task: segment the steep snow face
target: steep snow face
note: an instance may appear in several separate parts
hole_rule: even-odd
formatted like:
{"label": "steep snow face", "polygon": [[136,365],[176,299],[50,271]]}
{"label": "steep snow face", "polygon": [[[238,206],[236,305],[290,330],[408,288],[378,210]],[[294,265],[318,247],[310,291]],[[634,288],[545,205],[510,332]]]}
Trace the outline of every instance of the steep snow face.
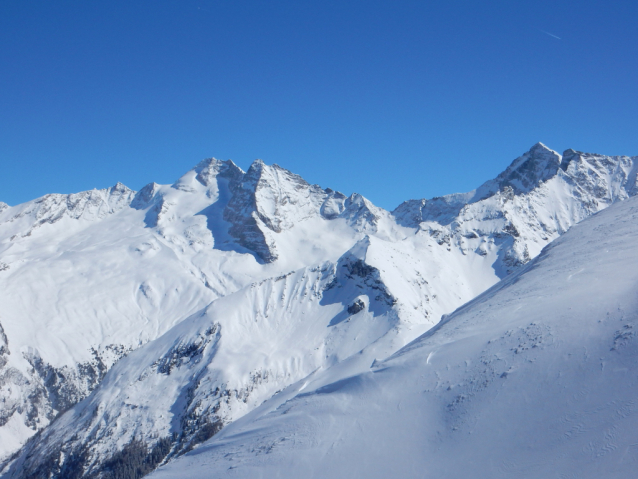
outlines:
{"label": "steep snow face", "polygon": [[213,477],[467,477],[631,477],[635,472],[635,445],[638,440],[638,380],[633,372],[638,358],[638,306],[635,293],[638,282],[638,253],[634,240],[638,230],[638,201],[632,198],[584,221],[548,247],[536,260],[443,320],[439,325],[390,357],[361,372],[329,369],[283,392],[228,427],[195,451],[167,464],[150,476],[157,479]]}

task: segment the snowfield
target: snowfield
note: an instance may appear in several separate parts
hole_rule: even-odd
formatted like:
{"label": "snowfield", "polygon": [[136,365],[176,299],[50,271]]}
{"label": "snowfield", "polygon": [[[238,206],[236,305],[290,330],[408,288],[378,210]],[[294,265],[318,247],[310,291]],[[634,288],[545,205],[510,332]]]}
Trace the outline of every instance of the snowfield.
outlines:
{"label": "snowfield", "polygon": [[[134,463],[145,474],[162,465],[156,474],[185,474],[182,464],[191,464],[193,477],[208,477],[207,467],[219,474],[298,478],[305,466],[319,478],[332,466],[332,475],[392,476],[381,459],[411,477],[444,471],[432,454],[464,457],[446,466],[466,472],[474,453],[487,458],[490,433],[501,448],[514,447],[522,457],[511,456],[512,475],[531,471],[530,454],[514,440],[542,436],[539,420],[562,407],[533,409],[540,393],[551,403],[566,401],[583,389],[570,382],[571,367],[583,369],[581,380],[588,381],[603,353],[558,353],[572,344],[565,327],[584,342],[604,340],[567,314],[551,316],[568,302],[593,314],[619,294],[614,281],[629,281],[631,256],[608,255],[618,273],[585,268],[562,277],[558,264],[565,268],[603,241],[622,241],[632,227],[612,214],[619,210],[629,218],[637,185],[638,159],[566,151],[562,156],[539,143],[513,162],[502,174],[471,192],[426,200],[410,200],[388,213],[356,193],[350,196],[309,184],[289,170],[255,161],[245,173],[231,161],[204,160],[170,186],[151,183],[136,193],[123,185],[71,195],[49,195],[18,206],[0,206],[0,476],[16,478],[125,477]],[[629,354],[633,328],[629,319],[614,330],[616,356]],[[506,466],[472,458],[494,477]],[[560,390],[542,382],[554,363]],[[577,448],[593,424],[565,443]],[[597,387],[584,394],[582,414],[589,418],[588,399]],[[612,205],[609,209],[564,235],[575,224]],[[616,227],[586,229],[605,218]],[[628,304],[620,316],[606,310],[618,322],[632,311]],[[603,335],[613,319],[599,318]],[[518,428],[508,439],[504,420]],[[536,293],[515,293],[520,282]],[[490,417],[491,406],[503,413],[503,419]],[[612,424],[609,416],[595,414],[602,424]],[[488,415],[492,430],[478,428]],[[591,270],[599,272],[576,289]],[[460,312],[444,317],[472,299]],[[488,312],[476,305],[495,304]],[[506,391],[521,393],[516,402]],[[360,458],[347,464],[337,458]]]}

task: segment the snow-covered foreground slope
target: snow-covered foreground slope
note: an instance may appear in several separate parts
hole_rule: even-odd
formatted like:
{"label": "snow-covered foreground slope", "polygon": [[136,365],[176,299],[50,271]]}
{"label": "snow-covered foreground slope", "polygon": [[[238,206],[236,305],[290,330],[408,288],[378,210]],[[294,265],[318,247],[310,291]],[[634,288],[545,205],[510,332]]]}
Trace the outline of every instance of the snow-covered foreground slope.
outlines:
{"label": "snow-covered foreground slope", "polygon": [[592,155],[567,151],[563,157],[538,143],[494,180],[469,193],[405,203],[391,213],[376,207],[358,194],[346,195],[308,183],[285,169],[256,161],[245,173],[230,161],[204,160],[172,185],[149,184],[136,194],[124,186],[72,195],[49,195],[17,207],[0,207],[0,434],[0,459],[11,456],[35,431],[43,431],[17,457],[12,475],[67,477],[73,472],[109,474],[115,460],[135,450],[138,457],[153,457],[153,465],[180,454],[251,411],[280,390],[306,382],[327,370],[345,375],[367,368],[374,359],[388,356],[436,324],[441,317],[482,292],[538,254],[543,247],[585,217],[636,193],[636,158]]}
{"label": "snow-covered foreground slope", "polygon": [[638,357],[638,251],[635,240],[638,234],[638,201],[631,198],[581,223],[555,242],[523,270],[511,276],[444,319],[439,325],[386,360],[376,361],[367,371],[346,377],[328,370],[272,399],[194,451],[157,470],[151,477],[158,479],[220,477],[245,478],[348,477],[580,477],[634,477],[638,460],[638,377],[635,370]]}

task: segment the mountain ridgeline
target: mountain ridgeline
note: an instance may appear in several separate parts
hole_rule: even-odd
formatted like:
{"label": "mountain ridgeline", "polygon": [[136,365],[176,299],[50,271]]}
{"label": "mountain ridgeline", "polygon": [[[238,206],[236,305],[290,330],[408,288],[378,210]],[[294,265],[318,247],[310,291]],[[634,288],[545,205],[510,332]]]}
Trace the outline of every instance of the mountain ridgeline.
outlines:
{"label": "mountain ridgeline", "polygon": [[567,150],[562,156],[539,143],[517,159],[500,175],[468,193],[404,202],[390,213],[357,194],[347,195],[311,184],[288,170],[256,160],[245,173],[231,161],[204,160],[170,186],[151,183],[136,193],[120,183],[111,188],[68,195],[52,194],[14,207],[0,202],[0,394],[0,475],[13,478],[137,478],[182,455],[273,398],[286,398],[326,371],[346,375],[368,370],[373,361],[387,358],[438,324],[441,319],[538,256],[542,249],[581,220],[637,193],[638,157],[613,157]]}

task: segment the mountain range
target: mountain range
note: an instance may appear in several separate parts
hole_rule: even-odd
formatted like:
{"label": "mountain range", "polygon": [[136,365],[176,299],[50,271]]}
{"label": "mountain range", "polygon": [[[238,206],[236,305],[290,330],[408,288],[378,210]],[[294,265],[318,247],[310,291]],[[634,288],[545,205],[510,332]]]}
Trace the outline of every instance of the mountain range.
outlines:
{"label": "mountain range", "polygon": [[[629,299],[608,286],[596,312],[582,317],[590,336],[557,334],[578,326],[573,317],[560,324],[561,293],[582,309],[594,286],[573,287],[559,272],[575,270],[588,255],[604,266],[596,244],[612,235],[622,251],[629,249],[634,201],[637,189],[638,157],[606,156],[568,150],[560,155],[539,142],[496,177],[468,193],[405,202],[389,213],[358,194],[346,195],[310,184],[291,171],[256,160],[245,173],[231,161],[204,160],[171,185],[148,184],[137,193],[122,185],[70,195],[53,194],[13,207],[0,202],[0,450],[2,477],[30,478],[59,477],[140,477],[160,466],[156,477],[185,477],[184,464],[199,478],[205,461],[219,476],[255,477],[257,468],[272,471],[264,477],[298,477],[305,466],[319,472],[325,458],[342,445],[352,464],[333,461],[334,475],[388,476],[386,467],[404,467],[408,477],[428,463],[433,471],[460,471],[467,461],[446,466],[431,459],[437,450],[449,459],[457,442],[469,458],[480,454],[487,428],[470,440],[457,439],[502,410],[502,421],[513,421],[520,412],[512,395],[539,393],[512,386],[489,408],[483,403],[501,390],[492,383],[516,384],[518,369],[523,382],[542,374],[560,374],[571,369],[532,367],[538,351],[538,364],[575,353],[579,337],[601,347],[591,325],[607,311],[610,329],[618,326],[618,351],[633,338]],[[378,443],[349,432],[358,424],[388,438]],[[512,471],[522,470],[536,455],[511,454]],[[595,283],[611,271],[603,266],[577,278]],[[586,369],[583,379],[596,382],[584,366],[597,359],[588,353],[569,367]],[[612,423],[606,415],[594,415],[601,427],[585,422],[584,431],[600,431]],[[598,215],[554,243],[574,225],[618,202],[608,213]],[[568,373],[562,396],[579,394]],[[540,422],[543,412],[539,407],[521,427]],[[389,433],[399,423],[410,445]],[[407,458],[416,446],[429,453],[411,462]],[[406,414],[384,414],[387,408],[405,408]],[[614,253],[612,264],[622,264],[624,256]],[[423,391],[431,391],[425,404],[418,403]],[[390,454],[394,458],[382,468],[379,461]],[[621,369],[629,357],[610,363]],[[337,419],[343,428],[327,428]],[[628,271],[617,280],[632,280]],[[544,305],[543,297],[559,298]],[[621,380],[610,374],[605,382]]]}

